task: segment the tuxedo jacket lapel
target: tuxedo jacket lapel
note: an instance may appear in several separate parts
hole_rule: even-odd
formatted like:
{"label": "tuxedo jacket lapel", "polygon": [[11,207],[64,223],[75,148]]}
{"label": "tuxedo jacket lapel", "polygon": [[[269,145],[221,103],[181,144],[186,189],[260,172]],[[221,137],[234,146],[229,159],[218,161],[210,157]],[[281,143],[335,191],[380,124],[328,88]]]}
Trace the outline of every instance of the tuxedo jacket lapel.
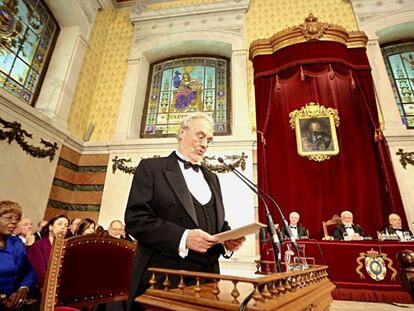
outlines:
{"label": "tuxedo jacket lapel", "polygon": [[194,222],[198,227],[198,223],[194,205],[193,202],[190,191],[189,191],[187,186],[183,175],[179,167],[178,162],[174,155],[172,153],[168,158],[168,162],[167,167],[164,171],[165,176],[169,184],[178,198],[181,204]]}

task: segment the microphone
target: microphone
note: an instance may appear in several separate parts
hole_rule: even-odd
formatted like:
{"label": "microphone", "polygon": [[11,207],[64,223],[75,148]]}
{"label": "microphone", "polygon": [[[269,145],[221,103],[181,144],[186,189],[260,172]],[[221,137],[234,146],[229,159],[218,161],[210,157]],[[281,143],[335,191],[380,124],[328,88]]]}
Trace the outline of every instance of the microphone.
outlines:
{"label": "microphone", "polygon": [[276,231],[274,223],[265,200],[259,193],[256,186],[256,189],[246,181],[247,177],[240,173],[240,175],[236,173],[236,170],[233,165],[231,166],[225,163],[223,159],[219,156],[218,161],[231,169],[231,171],[249,187],[258,197],[261,201],[265,207],[267,227],[270,234],[272,238],[271,240],[275,258],[276,266],[276,272],[282,272],[281,261],[281,243],[278,235]]}
{"label": "microphone", "polygon": [[[284,216],[282,211],[280,207],[274,199],[266,192],[260,188],[255,184],[251,181],[239,171],[235,168],[233,164],[229,164],[225,163],[223,158],[219,157],[218,161],[231,169],[233,173],[237,176],[246,184],[260,197],[258,193],[259,192],[266,196],[273,204],[276,208],[278,212],[291,243],[299,257],[299,249],[296,240],[286,219]],[[258,190],[256,191],[251,188],[255,187],[253,188]]]}

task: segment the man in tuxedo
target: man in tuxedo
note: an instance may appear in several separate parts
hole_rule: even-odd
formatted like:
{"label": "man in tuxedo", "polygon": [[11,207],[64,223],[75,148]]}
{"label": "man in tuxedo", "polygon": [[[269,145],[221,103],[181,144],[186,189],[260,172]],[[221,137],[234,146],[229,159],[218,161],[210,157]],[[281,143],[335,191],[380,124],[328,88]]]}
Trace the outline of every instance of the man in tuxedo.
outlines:
{"label": "man in tuxedo", "polygon": [[[193,113],[183,119],[177,134],[178,149],[167,157],[145,159],[140,162],[137,168],[133,179],[125,214],[126,231],[138,241],[138,245],[129,295],[129,310],[135,310],[139,308],[133,300],[148,288],[151,275],[147,270],[150,266],[173,269],[181,269],[202,272],[220,273],[218,259],[220,255],[229,256],[241,246],[245,238],[226,241],[222,244],[218,244],[214,234],[231,229],[225,219],[221,190],[218,178],[215,174],[201,166],[202,159],[213,138],[213,120],[208,116],[202,113]],[[157,285],[161,286],[164,277],[157,274]],[[170,277],[173,286],[178,286],[177,278]]]}
{"label": "man in tuxedo", "polygon": [[336,226],[336,227],[333,233],[333,236],[335,240],[361,240],[364,238],[362,237],[367,237],[366,233],[363,230],[359,225],[355,224],[353,224],[353,214],[349,211],[343,211],[341,214],[341,219],[342,223]]}
{"label": "man in tuxedo", "polygon": [[[299,224],[300,215],[296,212],[291,212],[289,215],[289,226],[291,231],[293,235],[296,239],[305,239],[309,238],[309,234],[307,229]],[[290,237],[288,235],[287,229],[285,226],[283,229],[283,233],[285,237],[286,238]]]}
{"label": "man in tuxedo", "polygon": [[43,228],[48,222],[47,220],[43,220],[38,223],[38,229],[34,234],[36,242],[37,240],[41,240],[42,238],[41,232]]}
{"label": "man in tuxedo", "polygon": [[409,235],[410,239],[412,236],[412,232],[408,229],[402,228],[402,224],[400,216],[397,214],[393,213],[389,215],[389,227],[384,230],[385,233],[392,234],[396,234],[400,240],[404,240],[407,238],[404,236]]}

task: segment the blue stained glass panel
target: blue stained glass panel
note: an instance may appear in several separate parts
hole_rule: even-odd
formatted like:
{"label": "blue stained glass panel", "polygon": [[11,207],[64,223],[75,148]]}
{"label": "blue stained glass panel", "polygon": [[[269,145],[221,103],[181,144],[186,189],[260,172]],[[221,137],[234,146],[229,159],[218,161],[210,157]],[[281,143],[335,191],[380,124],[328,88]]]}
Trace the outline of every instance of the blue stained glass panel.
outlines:
{"label": "blue stained glass panel", "polygon": [[400,55],[394,55],[389,57],[389,62],[390,60],[392,70],[394,77],[394,79],[402,79],[407,77],[405,72],[403,63],[401,59]]}
{"label": "blue stained glass panel", "polygon": [[34,32],[29,29],[26,33],[25,39],[20,49],[18,56],[27,63],[30,64],[32,61],[36,51],[36,49],[38,45],[38,37]]}
{"label": "blue stained glass panel", "polygon": [[0,4],[1,8],[0,13],[1,26],[0,37],[0,71],[8,77],[5,83],[1,87],[27,103],[33,105],[39,91],[45,71],[45,64],[51,56],[53,46],[59,32],[59,27],[56,21],[46,7],[43,0],[20,0],[8,1],[0,0]]}
{"label": "blue stained glass panel", "polygon": [[13,64],[15,57],[15,56],[12,52],[7,49],[2,45],[0,45],[0,69],[3,73],[7,75],[9,74]]}
{"label": "blue stained glass panel", "polygon": [[389,77],[390,78],[395,98],[401,117],[402,123],[409,129],[414,128],[413,117],[409,116],[413,114],[414,100],[414,42],[408,42],[404,43],[399,43],[391,44],[381,48]]}
{"label": "blue stained glass panel", "polygon": [[401,56],[402,59],[404,64],[404,68],[406,69],[407,76],[410,78],[414,78],[414,53],[402,53]]}
{"label": "blue stained glass panel", "polygon": [[22,85],[24,84],[25,80],[29,70],[29,66],[23,62],[23,61],[18,58],[16,58],[11,71],[9,75],[12,78],[17,82]]}
{"label": "blue stained glass panel", "polygon": [[141,131],[141,137],[154,137],[175,136],[181,120],[192,112],[200,111],[210,114],[216,123],[220,123],[220,126],[216,127],[215,135],[230,135],[230,108],[231,99],[228,87],[230,72],[229,58],[207,56],[209,57],[197,56],[171,59],[151,65],[149,77],[150,84],[145,106],[146,114],[156,115],[150,120],[144,113]]}

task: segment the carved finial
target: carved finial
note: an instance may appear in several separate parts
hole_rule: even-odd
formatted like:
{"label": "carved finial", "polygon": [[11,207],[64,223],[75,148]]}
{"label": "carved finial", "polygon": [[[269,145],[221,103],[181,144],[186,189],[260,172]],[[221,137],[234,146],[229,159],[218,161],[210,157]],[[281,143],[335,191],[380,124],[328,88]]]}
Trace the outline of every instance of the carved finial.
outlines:
{"label": "carved finial", "polygon": [[305,22],[318,22],[318,18],[313,16],[313,15],[311,12],[308,16],[308,17],[305,18]]}
{"label": "carved finial", "polygon": [[317,40],[321,38],[325,33],[326,31],[331,25],[324,23],[318,22],[318,18],[314,16],[311,12],[305,19],[305,23],[301,24],[299,28],[307,40]]}

